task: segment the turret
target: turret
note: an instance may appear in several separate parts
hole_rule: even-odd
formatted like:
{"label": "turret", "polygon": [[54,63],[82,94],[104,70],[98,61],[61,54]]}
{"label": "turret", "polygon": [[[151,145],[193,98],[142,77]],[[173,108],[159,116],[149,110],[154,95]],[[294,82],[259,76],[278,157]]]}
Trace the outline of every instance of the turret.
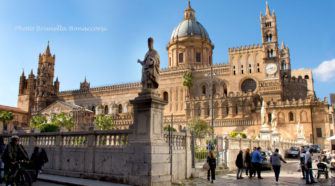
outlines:
{"label": "turret", "polygon": [[20,75],[20,79],[19,90],[19,95],[20,95],[24,94],[24,90],[26,87],[26,78],[23,70],[21,77]]}

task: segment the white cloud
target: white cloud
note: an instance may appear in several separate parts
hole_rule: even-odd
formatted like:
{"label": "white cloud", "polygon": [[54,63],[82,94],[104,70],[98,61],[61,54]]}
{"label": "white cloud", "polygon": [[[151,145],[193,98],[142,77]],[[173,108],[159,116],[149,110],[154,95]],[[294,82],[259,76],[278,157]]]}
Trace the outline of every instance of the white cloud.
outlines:
{"label": "white cloud", "polygon": [[313,69],[313,71],[314,77],[320,81],[326,82],[327,81],[335,77],[335,59],[330,59],[332,60],[322,62],[317,68]]}

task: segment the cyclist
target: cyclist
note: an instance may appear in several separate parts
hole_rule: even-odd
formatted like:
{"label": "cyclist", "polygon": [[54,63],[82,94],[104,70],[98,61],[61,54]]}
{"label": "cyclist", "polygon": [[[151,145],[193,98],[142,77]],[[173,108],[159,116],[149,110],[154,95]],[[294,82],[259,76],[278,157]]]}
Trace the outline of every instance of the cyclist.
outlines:
{"label": "cyclist", "polygon": [[5,175],[9,176],[9,170],[15,170],[16,167],[15,166],[16,162],[22,160],[26,160],[28,164],[29,163],[28,159],[29,161],[28,155],[24,148],[20,143],[19,145],[19,137],[15,135],[13,136],[12,136],[11,140],[6,147],[4,152],[2,156],[2,159],[5,165],[4,167]]}

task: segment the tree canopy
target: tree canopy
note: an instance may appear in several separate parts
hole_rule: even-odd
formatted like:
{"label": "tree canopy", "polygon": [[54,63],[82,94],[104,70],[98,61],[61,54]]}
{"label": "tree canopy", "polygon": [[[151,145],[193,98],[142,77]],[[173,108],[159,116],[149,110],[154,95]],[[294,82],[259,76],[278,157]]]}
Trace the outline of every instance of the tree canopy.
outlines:
{"label": "tree canopy", "polygon": [[188,128],[189,126],[189,128],[193,133],[196,138],[203,138],[208,135],[212,134],[212,129],[209,124],[209,123],[205,121],[200,119],[201,118],[195,117],[197,118],[192,118],[189,122]]}
{"label": "tree canopy", "polygon": [[108,130],[113,129],[114,123],[113,118],[111,116],[103,115],[97,115],[93,123],[101,130]]}
{"label": "tree canopy", "polygon": [[70,114],[61,113],[56,115],[51,118],[51,123],[55,125],[64,127],[65,128],[69,131],[71,131],[71,129],[72,129],[74,125],[72,117]]}
{"label": "tree canopy", "polygon": [[186,72],[183,77],[184,78],[183,85],[184,86],[189,87],[187,88],[192,88],[194,86],[193,81],[193,77],[191,72]]}
{"label": "tree canopy", "polygon": [[1,111],[0,114],[0,122],[1,120],[4,124],[8,122],[9,122],[14,119],[13,113],[8,111]]}

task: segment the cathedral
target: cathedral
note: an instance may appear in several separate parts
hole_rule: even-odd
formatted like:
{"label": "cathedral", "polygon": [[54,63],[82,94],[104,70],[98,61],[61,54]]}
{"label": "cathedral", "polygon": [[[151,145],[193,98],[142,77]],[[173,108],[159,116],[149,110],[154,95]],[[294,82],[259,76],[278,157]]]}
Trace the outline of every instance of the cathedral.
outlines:
{"label": "cathedral", "polygon": [[[333,127],[329,123],[329,107],[327,98],[322,101],[316,97],[314,92],[312,71],[308,69],[295,70],[291,69],[290,50],[283,42],[279,43],[276,17],[275,12],[271,12],[267,3],[265,14],[260,13],[261,43],[244,46],[233,47],[228,49],[229,61],[225,63],[213,64],[212,59],[214,46],[210,37],[204,26],[197,21],[194,10],[189,1],[182,20],[172,32],[170,40],[166,48],[168,55],[168,68],[160,69],[159,86],[158,91],[163,99],[168,102],[164,111],[164,121],[166,125],[171,124],[171,115],[173,114],[173,121],[178,130],[184,129],[191,118],[198,117],[210,122],[212,113],[214,120],[214,131],[216,135],[225,135],[234,132],[245,132],[249,138],[253,138],[259,135],[262,123],[261,109],[266,107],[267,121],[271,121],[274,115],[277,119],[277,129],[283,140],[296,140],[298,135],[297,125],[304,127],[302,133],[305,140],[310,143],[318,144],[323,147],[331,145],[325,139],[333,134]],[[133,121],[133,111],[130,101],[136,97],[141,90],[141,82],[92,88],[86,79],[80,83],[80,89],[69,91],[59,91],[60,82],[54,78],[55,55],[51,55],[49,43],[44,53],[39,55],[39,62],[36,76],[32,70],[27,79],[23,72],[20,78],[18,101],[18,108],[27,112],[30,117],[38,114],[42,114],[48,117],[61,112],[72,113],[75,123],[75,130],[87,130],[95,115],[103,114],[113,116],[117,129],[126,129]],[[191,74],[193,86],[189,87],[183,86],[185,73]],[[213,105],[213,114],[210,106]],[[210,103],[213,96],[213,104]]]}

